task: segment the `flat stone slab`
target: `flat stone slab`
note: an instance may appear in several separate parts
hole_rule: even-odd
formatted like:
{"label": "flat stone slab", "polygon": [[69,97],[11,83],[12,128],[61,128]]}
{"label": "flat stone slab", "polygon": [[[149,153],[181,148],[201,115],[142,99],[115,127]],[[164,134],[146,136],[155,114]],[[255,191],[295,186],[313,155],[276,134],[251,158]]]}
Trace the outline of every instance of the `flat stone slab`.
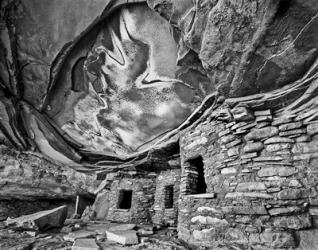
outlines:
{"label": "flat stone slab", "polygon": [[123,231],[132,230],[136,228],[136,225],[134,224],[119,224],[121,225],[116,225],[109,228],[108,231]]}
{"label": "flat stone slab", "polygon": [[135,230],[128,230],[126,231],[106,231],[107,240],[114,241],[123,245],[131,245],[138,244],[138,238]]}
{"label": "flat stone slab", "polygon": [[63,239],[66,241],[71,241],[73,242],[77,240],[78,239],[90,238],[95,236],[96,234],[96,232],[92,231],[88,231],[80,230],[82,231],[77,231],[70,233],[69,234],[64,236]]}
{"label": "flat stone slab", "polygon": [[43,230],[50,229],[48,228],[62,227],[67,216],[68,207],[65,205],[54,209],[50,210],[41,211],[36,213],[19,217],[13,219],[9,218],[6,221],[6,225],[14,225],[18,227],[25,227],[32,228],[36,226],[38,229]]}
{"label": "flat stone slab", "polygon": [[77,239],[74,243],[71,249],[74,250],[98,250],[101,248],[96,244],[95,239]]}
{"label": "flat stone slab", "polygon": [[215,193],[202,193],[204,194],[199,194],[187,195],[187,197],[190,197],[196,199],[211,199],[215,198]]}
{"label": "flat stone slab", "polygon": [[85,230],[95,232],[98,234],[105,234],[105,231],[114,226],[115,224],[110,223],[100,224],[95,224],[89,223],[85,226]]}

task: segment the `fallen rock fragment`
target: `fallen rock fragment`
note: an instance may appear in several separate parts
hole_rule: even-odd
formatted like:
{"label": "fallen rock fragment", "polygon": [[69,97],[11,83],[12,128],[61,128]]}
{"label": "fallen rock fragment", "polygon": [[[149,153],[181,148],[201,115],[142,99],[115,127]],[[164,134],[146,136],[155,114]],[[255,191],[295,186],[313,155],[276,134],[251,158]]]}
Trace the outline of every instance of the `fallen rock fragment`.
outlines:
{"label": "fallen rock fragment", "polygon": [[106,235],[108,240],[114,241],[123,245],[131,245],[138,244],[138,238],[135,230],[127,230],[125,231],[106,231]]}
{"label": "fallen rock fragment", "polygon": [[154,233],[154,231],[153,230],[149,230],[141,228],[137,230],[138,235],[140,236],[144,236],[153,235]]}
{"label": "fallen rock fragment", "polygon": [[132,230],[136,228],[136,225],[134,224],[122,224],[120,225],[116,225],[109,228],[109,231],[125,231]]}
{"label": "fallen rock fragment", "polygon": [[88,231],[80,230],[82,231],[77,231],[70,233],[69,234],[64,236],[63,239],[66,241],[70,241],[74,242],[75,240],[80,239],[94,237],[96,234],[96,232]]}
{"label": "fallen rock fragment", "polygon": [[74,250],[98,250],[100,249],[98,245],[96,244],[95,239],[77,239],[74,243],[71,249]]}
{"label": "fallen rock fragment", "polygon": [[52,228],[55,228],[62,227],[65,220],[67,216],[67,211],[68,209],[66,205],[50,210],[41,211],[36,213],[19,217],[13,219],[9,218],[6,221],[6,226],[13,225],[17,227],[28,228],[34,229],[45,230]]}

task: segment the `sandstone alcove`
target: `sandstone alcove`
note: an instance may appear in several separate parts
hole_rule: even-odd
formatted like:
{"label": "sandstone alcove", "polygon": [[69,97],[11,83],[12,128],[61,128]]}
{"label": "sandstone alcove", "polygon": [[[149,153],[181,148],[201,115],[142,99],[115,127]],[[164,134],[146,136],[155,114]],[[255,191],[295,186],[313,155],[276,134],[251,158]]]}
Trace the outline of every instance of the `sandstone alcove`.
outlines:
{"label": "sandstone alcove", "polygon": [[[0,238],[0,249],[23,244],[30,248],[40,246],[47,249],[49,244],[41,236],[35,237],[41,228],[62,227],[68,206],[68,220],[52,239],[55,248],[88,245],[96,249],[110,246],[109,238],[121,244],[135,244],[140,247],[139,240],[151,249],[155,249],[153,239],[162,234],[168,242],[158,240],[163,249],[175,248],[202,247],[213,249],[314,249],[317,245],[318,205],[317,173],[318,145],[317,105],[318,5],[316,0],[210,0],[117,0],[5,0],[0,3],[0,223],[6,223],[7,227],[0,227],[6,238],[4,244]],[[109,230],[112,223],[124,223],[125,233],[119,234],[118,229]],[[82,228],[90,238],[79,240],[74,238]],[[60,218],[59,223],[48,220],[52,214]]]}

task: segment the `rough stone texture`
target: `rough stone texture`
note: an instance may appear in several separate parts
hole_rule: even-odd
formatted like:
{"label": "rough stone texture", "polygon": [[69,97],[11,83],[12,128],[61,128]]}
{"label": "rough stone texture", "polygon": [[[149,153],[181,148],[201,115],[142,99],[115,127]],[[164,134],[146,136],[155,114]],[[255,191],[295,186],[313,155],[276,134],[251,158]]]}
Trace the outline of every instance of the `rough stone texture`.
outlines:
{"label": "rough stone texture", "polygon": [[260,140],[266,138],[268,138],[274,136],[278,134],[278,129],[275,127],[264,127],[266,128],[255,129],[253,130],[245,136],[245,140],[247,141],[252,140]]}
{"label": "rough stone texture", "polygon": [[317,228],[316,230],[303,230],[299,231],[300,244],[299,245],[299,250],[313,250],[317,249],[318,241],[317,235],[318,231]]}
{"label": "rough stone texture", "polygon": [[[307,138],[298,143],[297,138],[303,138],[303,133],[290,133],[278,136],[280,125],[280,130],[288,132],[297,129],[302,131],[312,124],[307,125],[301,119],[294,116],[288,119],[276,118],[259,129],[254,126],[246,127],[242,133],[240,129],[243,125],[240,121],[230,123],[216,119],[219,114],[216,110],[208,115],[205,122],[200,123],[187,130],[180,139],[182,172],[179,205],[178,228],[178,236],[191,244],[216,248],[228,244],[242,244],[246,249],[250,246],[267,249],[296,248],[299,241],[296,235],[299,230],[313,230],[316,226],[314,222],[317,216],[316,188],[318,181],[314,173],[318,155],[315,153],[318,148],[315,137]],[[207,199],[203,196],[199,199],[194,199],[195,195],[189,194],[198,181],[195,166],[191,167],[192,175],[186,174],[189,169],[189,162],[198,157],[202,157],[207,196],[210,192],[215,195],[213,199]],[[203,136],[207,139],[203,147],[188,150],[185,146]],[[227,221],[216,226],[213,222],[218,220]],[[236,148],[237,154],[229,154],[233,148]],[[268,111],[260,112],[255,114],[267,114]],[[227,146],[234,141],[238,141],[234,145]],[[300,119],[294,123],[294,119]]]}
{"label": "rough stone texture", "polygon": [[[180,171],[178,168],[177,170],[165,171],[159,174],[156,181],[156,189],[154,203],[153,207],[154,213],[152,217],[152,222],[158,224],[164,224],[177,225],[178,201],[180,190]],[[173,204],[172,208],[165,208],[165,188],[168,186],[173,186]]]}
{"label": "rough stone texture", "polygon": [[246,145],[243,150],[245,153],[249,153],[261,151],[264,147],[263,143],[259,142],[254,142],[256,143],[250,143],[246,144]]}
{"label": "rough stone texture", "polygon": [[0,174],[1,182],[0,197],[3,199],[57,199],[75,199],[77,195],[90,196],[99,183],[96,179],[96,174],[84,174],[63,165],[57,164],[38,155],[18,152],[3,145],[0,145]]}
{"label": "rough stone texture", "polygon": [[74,214],[75,210],[75,199],[61,199],[63,200],[57,199],[47,199],[45,200],[41,199],[39,200],[34,198],[26,200],[24,199],[15,199],[9,198],[11,199],[4,199],[0,201],[0,221],[7,219],[8,217],[13,218],[19,217],[28,214],[39,212],[45,210],[50,210],[63,205],[67,205],[68,209],[68,213],[67,216],[70,217]]}
{"label": "rough stone texture", "polygon": [[52,228],[62,227],[66,218],[67,214],[67,206],[63,206],[50,210],[43,211],[33,214],[27,215],[13,219],[9,218],[6,220],[6,224],[9,225],[14,225],[18,227],[24,227],[33,229],[34,226],[40,230],[44,230]]}
{"label": "rough stone texture", "polygon": [[[109,195],[109,206],[107,215],[106,220],[123,222],[142,223],[150,222],[154,212],[150,209],[154,203],[155,189],[155,181],[154,177],[147,177],[137,176],[134,178],[130,178],[126,177],[122,178],[120,177],[115,179],[112,184]],[[118,209],[118,203],[120,190],[132,190],[132,194],[131,209]]]}

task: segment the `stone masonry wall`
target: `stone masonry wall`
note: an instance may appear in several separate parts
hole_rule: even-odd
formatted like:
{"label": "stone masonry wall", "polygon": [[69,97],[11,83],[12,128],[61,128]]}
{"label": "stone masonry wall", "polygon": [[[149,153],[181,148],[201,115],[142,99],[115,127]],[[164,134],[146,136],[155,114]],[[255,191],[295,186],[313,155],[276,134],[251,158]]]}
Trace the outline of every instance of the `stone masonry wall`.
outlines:
{"label": "stone masonry wall", "polygon": [[[303,243],[302,236],[308,232],[316,232],[318,212],[318,198],[317,191],[318,177],[317,173],[318,153],[318,122],[307,119],[303,112],[296,115],[275,115],[268,109],[253,108],[239,105],[232,109],[223,105],[213,115],[193,129],[189,130],[182,135],[180,140],[182,173],[180,191],[178,225],[179,237],[191,244],[203,246],[234,245],[259,247],[258,249],[296,248]],[[189,162],[198,156],[202,156],[204,165],[205,179],[207,186],[207,195],[189,195],[190,183],[196,182],[197,172],[193,169],[189,169]]]}
{"label": "stone masonry wall", "polygon": [[[153,210],[154,210],[154,214],[152,218],[152,222],[156,224],[163,224],[176,225],[177,221],[178,205],[179,192],[180,186],[180,169],[173,170],[169,170],[161,172],[158,176],[156,180],[156,188],[154,205]],[[173,185],[173,208],[165,208],[165,188],[170,185]]]}
{"label": "stone masonry wall", "polygon": [[[148,174],[150,175],[143,177],[139,176],[129,177],[122,176],[116,177],[112,183],[111,188],[108,195],[110,204],[109,205],[107,216],[107,220],[122,222],[140,223],[144,223],[151,222],[151,208],[154,202],[155,186],[155,175]],[[121,189],[126,190],[132,190],[132,200],[130,209],[119,209],[118,206],[119,192]]]}

